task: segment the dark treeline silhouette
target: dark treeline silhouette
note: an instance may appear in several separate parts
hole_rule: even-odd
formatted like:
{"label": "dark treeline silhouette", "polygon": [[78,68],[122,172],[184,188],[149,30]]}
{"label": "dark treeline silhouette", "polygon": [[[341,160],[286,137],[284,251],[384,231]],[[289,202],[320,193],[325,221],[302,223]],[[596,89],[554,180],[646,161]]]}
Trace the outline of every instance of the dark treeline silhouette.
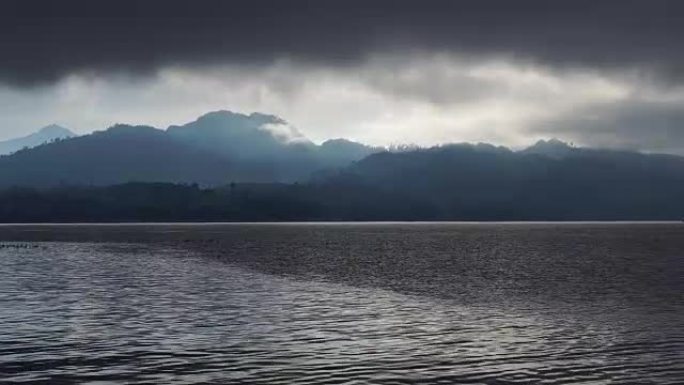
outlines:
{"label": "dark treeline silhouette", "polygon": [[129,183],[104,187],[61,187],[48,189],[22,188],[11,188],[0,192],[0,222],[108,222],[131,221],[271,221],[420,219],[425,216],[434,217],[427,206],[409,205],[401,198],[356,186],[344,186],[317,184],[233,184],[219,188],[203,189],[196,185],[160,183]]}
{"label": "dark treeline silhouette", "polygon": [[684,158],[665,155],[650,155],[627,152],[580,149],[543,142],[524,151],[516,152],[500,147],[485,145],[453,145],[421,150],[375,153],[338,171],[320,173],[305,183],[227,183],[224,187],[202,188],[195,184],[131,183],[110,186],[34,188],[9,188],[0,192],[0,222],[144,221],[289,221],[312,220],[680,220],[684,214]]}

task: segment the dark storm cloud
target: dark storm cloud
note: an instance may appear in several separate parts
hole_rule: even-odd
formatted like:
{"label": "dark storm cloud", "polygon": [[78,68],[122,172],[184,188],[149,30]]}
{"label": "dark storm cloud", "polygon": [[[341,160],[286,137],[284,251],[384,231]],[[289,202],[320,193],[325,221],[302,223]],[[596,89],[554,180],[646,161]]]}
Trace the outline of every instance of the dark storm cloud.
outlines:
{"label": "dark storm cloud", "polygon": [[469,55],[507,55],[557,66],[584,66],[592,68],[645,68],[675,78],[684,71],[684,51],[680,45],[684,32],[684,2],[662,0],[564,1],[530,0],[415,1],[389,0],[305,1],[301,0],[201,1],[156,0],[138,1],[24,1],[6,0],[0,3],[0,81],[20,85],[49,82],[76,71],[127,71],[143,73],[169,65],[233,64],[260,65],[284,57],[294,60],[333,66],[352,64],[375,53],[413,51],[443,51]]}

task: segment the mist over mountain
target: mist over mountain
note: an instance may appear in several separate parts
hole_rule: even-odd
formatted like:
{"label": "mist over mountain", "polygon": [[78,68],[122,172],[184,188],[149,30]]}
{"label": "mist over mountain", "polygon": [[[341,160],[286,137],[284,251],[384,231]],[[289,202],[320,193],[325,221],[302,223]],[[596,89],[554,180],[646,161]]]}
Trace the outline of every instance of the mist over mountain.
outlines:
{"label": "mist over mountain", "polygon": [[44,127],[37,131],[29,135],[0,142],[0,155],[10,154],[25,148],[30,148],[49,142],[59,139],[64,139],[76,136],[73,132],[68,129],[57,125],[53,124]]}
{"label": "mist over mountain", "polygon": [[246,115],[219,110],[202,116],[195,121],[181,126],[172,126],[165,130],[144,126],[117,125],[95,133],[19,151],[11,155],[0,158],[0,186],[27,186],[48,187],[58,185],[106,185],[136,181],[149,182],[197,183],[207,186],[227,184],[231,182],[290,182],[308,179],[313,172],[321,169],[343,167],[379,149],[347,141],[340,141],[316,145],[283,120],[275,116],[255,113]]}

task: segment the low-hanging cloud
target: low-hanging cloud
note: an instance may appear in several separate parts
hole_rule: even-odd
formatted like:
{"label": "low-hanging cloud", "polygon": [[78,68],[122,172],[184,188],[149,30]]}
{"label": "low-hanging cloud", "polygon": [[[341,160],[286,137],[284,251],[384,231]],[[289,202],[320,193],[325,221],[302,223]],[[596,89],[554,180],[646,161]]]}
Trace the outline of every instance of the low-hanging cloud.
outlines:
{"label": "low-hanging cloud", "polygon": [[684,156],[684,94],[678,102],[658,102],[636,98],[632,98],[616,103],[592,105],[576,110],[572,114],[562,115],[554,119],[550,119],[531,126],[528,130],[533,134],[539,136],[557,136],[589,146],[679,154]]}

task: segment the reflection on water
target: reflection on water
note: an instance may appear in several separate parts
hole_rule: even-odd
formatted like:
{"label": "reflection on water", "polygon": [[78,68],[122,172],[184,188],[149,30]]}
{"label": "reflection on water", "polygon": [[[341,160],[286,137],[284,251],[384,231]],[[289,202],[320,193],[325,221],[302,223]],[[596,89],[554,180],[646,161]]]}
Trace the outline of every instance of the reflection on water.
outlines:
{"label": "reflection on water", "polygon": [[[370,383],[389,384],[412,383],[554,384],[569,383],[684,383],[684,307],[682,299],[682,260],[684,239],[681,226],[650,229],[616,228],[555,228],[452,226],[232,226],[180,230],[169,238],[169,227],[136,229],[127,233],[130,240],[155,239],[144,243],[73,243],[31,242],[32,248],[0,248],[0,383]],[[99,229],[99,242],[112,229]]]}

